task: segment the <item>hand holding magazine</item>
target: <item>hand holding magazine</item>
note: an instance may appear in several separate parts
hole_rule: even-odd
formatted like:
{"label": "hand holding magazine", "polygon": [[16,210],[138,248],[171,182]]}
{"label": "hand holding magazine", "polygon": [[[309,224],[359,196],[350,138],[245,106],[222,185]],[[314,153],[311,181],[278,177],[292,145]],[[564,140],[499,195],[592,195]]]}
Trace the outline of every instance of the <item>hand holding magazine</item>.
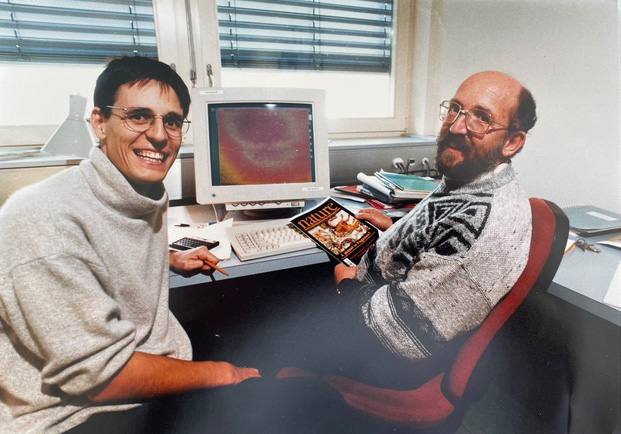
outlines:
{"label": "hand holding magazine", "polygon": [[373,244],[379,236],[378,230],[368,223],[360,221],[348,210],[331,198],[327,198],[313,209],[299,214],[291,219],[291,223],[308,236],[321,248],[327,252],[330,256],[347,265],[352,266],[358,264],[364,254]]}

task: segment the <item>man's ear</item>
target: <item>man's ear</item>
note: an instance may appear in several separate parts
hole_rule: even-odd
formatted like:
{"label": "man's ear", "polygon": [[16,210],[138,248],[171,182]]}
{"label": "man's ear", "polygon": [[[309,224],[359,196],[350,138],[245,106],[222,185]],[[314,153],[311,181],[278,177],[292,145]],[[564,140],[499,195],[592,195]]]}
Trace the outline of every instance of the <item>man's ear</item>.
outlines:
{"label": "man's ear", "polygon": [[106,136],[106,131],[105,127],[106,123],[106,120],[102,114],[100,109],[98,107],[94,107],[91,113],[90,119],[90,123],[94,133],[100,142],[105,140]]}
{"label": "man's ear", "polygon": [[523,146],[525,142],[526,137],[526,133],[522,131],[518,131],[513,133],[506,141],[503,146],[502,151],[502,155],[507,158],[510,158],[520,151]]}

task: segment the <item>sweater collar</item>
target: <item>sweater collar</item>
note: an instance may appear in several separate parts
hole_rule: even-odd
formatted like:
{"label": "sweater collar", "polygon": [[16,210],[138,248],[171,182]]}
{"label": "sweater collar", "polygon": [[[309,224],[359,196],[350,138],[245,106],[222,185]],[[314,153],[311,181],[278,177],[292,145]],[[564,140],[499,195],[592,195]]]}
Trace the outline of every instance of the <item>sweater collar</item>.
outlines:
{"label": "sweater collar", "polygon": [[444,177],[436,191],[440,193],[462,193],[489,192],[497,189],[507,184],[515,179],[515,173],[511,164],[502,164],[473,181],[464,183],[449,179]]}
{"label": "sweater collar", "polygon": [[85,160],[80,164],[80,168],[93,192],[98,199],[107,206],[129,217],[140,217],[155,211],[168,203],[168,196],[162,182],[157,183],[153,187],[157,194],[155,194],[156,199],[152,199],[137,192],[123,175],[112,163],[99,147],[94,147],[91,151],[89,160]]}

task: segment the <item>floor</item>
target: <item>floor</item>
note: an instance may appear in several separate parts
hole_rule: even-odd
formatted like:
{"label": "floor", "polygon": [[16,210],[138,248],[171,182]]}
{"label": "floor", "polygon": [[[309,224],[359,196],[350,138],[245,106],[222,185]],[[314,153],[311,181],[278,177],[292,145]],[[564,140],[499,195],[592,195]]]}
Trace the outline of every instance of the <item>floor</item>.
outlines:
{"label": "floor", "polygon": [[529,409],[513,398],[507,393],[502,391],[497,385],[491,384],[486,393],[480,401],[472,405],[456,433],[461,434],[493,434],[497,433],[508,434],[525,434],[529,433],[544,434],[559,432],[552,429],[540,419]]}

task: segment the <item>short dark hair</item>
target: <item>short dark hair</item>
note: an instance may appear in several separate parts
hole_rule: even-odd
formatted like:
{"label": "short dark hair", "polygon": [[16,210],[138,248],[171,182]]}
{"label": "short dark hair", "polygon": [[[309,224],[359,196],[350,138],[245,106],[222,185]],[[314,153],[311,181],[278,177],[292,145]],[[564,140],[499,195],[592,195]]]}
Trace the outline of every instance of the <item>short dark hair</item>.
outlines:
{"label": "short dark hair", "polygon": [[535,101],[530,91],[523,86],[519,95],[518,107],[510,122],[510,129],[514,131],[521,131],[528,132],[535,124],[537,120],[536,111],[536,106]]}
{"label": "short dark hair", "polygon": [[182,108],[184,117],[188,115],[191,98],[187,87],[181,78],[169,65],[154,59],[138,56],[126,56],[111,60],[97,79],[94,95],[94,105],[99,108],[104,118],[108,118],[111,110],[105,106],[114,105],[118,89],[124,85],[145,84],[152,80],[159,82],[162,87],[170,86],[176,94]]}

